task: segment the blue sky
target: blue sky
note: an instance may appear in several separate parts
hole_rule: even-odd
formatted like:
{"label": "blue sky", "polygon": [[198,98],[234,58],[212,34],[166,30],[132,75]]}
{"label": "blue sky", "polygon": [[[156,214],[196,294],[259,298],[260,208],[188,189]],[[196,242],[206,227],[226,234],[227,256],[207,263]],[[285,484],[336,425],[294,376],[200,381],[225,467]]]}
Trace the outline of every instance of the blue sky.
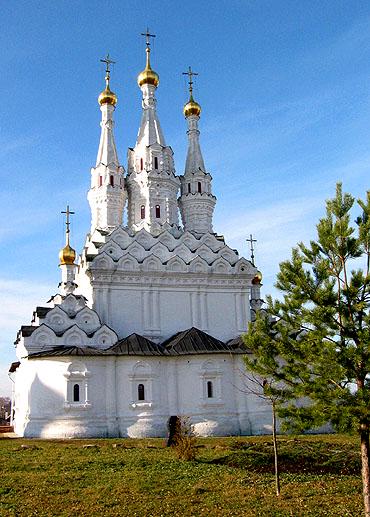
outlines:
{"label": "blue sky", "polygon": [[0,150],[2,186],[0,193],[1,219],[0,285],[2,302],[0,344],[0,395],[11,392],[6,370],[14,357],[13,341],[18,327],[29,322],[34,309],[56,292],[59,279],[58,252],[63,243],[63,221],[60,212],[68,202],[76,212],[72,226],[72,243],[79,251],[89,228],[90,214],[86,196],[98,146],[100,114],[96,99],[104,84],[104,67],[99,61],[108,51],[117,62],[112,73],[112,88],[120,98],[116,112],[116,141],[121,162],[126,165],[126,148],[135,144],[142,102],[135,78],[144,66],[145,48],[141,34],[147,26],[157,35],[153,45],[152,64],[161,77],[157,94],[159,115],[167,143],[173,147],[178,175],[183,171],[186,149],[186,126],[181,112],[188,93],[182,73],[190,64],[199,74],[195,86],[195,96],[202,106],[201,141],[206,166],[213,176],[213,189],[218,199],[213,228],[225,237],[228,244],[250,257],[245,240],[252,232],[257,239],[256,262],[264,274],[264,294],[275,293],[273,286],[279,263],[289,256],[292,245],[315,236],[315,224],[324,211],[324,200],[333,195],[336,181],[343,181],[344,189],[361,198],[370,187],[370,5],[369,1],[303,0],[131,1],[75,0],[3,2],[1,6],[1,87]]}

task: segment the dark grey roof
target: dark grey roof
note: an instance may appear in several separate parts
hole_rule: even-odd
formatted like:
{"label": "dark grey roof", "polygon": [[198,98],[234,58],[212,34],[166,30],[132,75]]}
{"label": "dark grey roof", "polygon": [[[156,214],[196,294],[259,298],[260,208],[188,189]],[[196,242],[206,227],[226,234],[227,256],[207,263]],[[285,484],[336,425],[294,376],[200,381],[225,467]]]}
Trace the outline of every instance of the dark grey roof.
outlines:
{"label": "dark grey roof", "polygon": [[33,315],[33,321],[35,321],[35,317],[37,317],[41,319],[45,318],[45,317],[50,310],[52,310],[52,308],[50,307],[42,307],[38,306],[34,312]]}
{"label": "dark grey roof", "polygon": [[50,349],[35,353],[29,354],[29,358],[43,357],[64,356],[100,356],[105,355],[105,352],[96,348],[92,347],[88,347],[66,346],[60,345],[62,346],[57,346]]}
{"label": "dark grey roof", "polygon": [[102,350],[92,347],[62,346],[57,346],[43,351],[30,354],[28,358],[62,356],[101,356],[114,355],[119,356],[123,355],[136,356],[167,356],[190,355],[219,353],[240,354],[248,353],[241,340],[240,336],[228,342],[227,344],[196,328],[192,328],[179,332],[161,344],[157,344],[141,335],[134,333],[121,340],[106,350]]}
{"label": "dark grey roof", "polygon": [[154,355],[167,355],[163,347],[140,335],[134,333],[121,340],[110,348],[106,350],[106,353],[110,354],[114,353],[116,355],[143,355],[147,356]]}
{"label": "dark grey roof", "polygon": [[178,333],[164,342],[162,345],[172,355],[202,354],[220,352],[230,352],[231,350],[225,343],[198,329],[194,327]]}
{"label": "dark grey roof", "polygon": [[14,373],[19,366],[20,366],[20,362],[18,361],[16,362],[11,363],[10,367],[9,368],[9,373]]}
{"label": "dark grey roof", "polygon": [[26,325],[25,326],[21,326],[17,334],[16,340],[14,342],[15,345],[19,342],[21,337],[28,337],[38,328],[40,328],[38,326]]}
{"label": "dark grey roof", "polygon": [[232,353],[250,353],[248,349],[246,347],[242,339],[242,336],[237,336],[237,337],[231,340],[230,340],[226,343],[229,348],[234,352]]}

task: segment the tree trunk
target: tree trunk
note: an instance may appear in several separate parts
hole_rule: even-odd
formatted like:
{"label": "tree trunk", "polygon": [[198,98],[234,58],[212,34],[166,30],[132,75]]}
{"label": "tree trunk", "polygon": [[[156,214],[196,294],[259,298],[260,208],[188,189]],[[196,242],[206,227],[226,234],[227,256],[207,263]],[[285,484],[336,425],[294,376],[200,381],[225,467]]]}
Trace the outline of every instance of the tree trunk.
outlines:
{"label": "tree trunk", "polygon": [[273,437],[274,455],[275,473],[275,477],[276,495],[279,496],[280,494],[280,477],[278,459],[277,437],[276,436],[276,416],[275,405],[273,402],[272,407],[272,420],[273,426],[272,424]]}
{"label": "tree trunk", "polygon": [[369,462],[370,458],[369,449],[370,451],[369,442],[369,424],[361,424],[360,428],[361,448],[362,475],[365,517],[370,517],[370,466]]}

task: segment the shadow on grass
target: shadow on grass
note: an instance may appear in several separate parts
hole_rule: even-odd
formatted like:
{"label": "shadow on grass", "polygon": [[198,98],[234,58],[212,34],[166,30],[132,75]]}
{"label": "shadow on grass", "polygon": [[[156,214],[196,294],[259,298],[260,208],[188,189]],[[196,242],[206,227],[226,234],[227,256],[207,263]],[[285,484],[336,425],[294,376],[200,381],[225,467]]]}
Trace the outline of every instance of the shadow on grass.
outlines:
{"label": "shadow on grass", "polygon": [[[337,475],[359,475],[361,471],[360,454],[350,446],[345,446],[334,444],[311,443],[299,442],[292,444],[286,441],[280,444],[279,459],[281,473],[324,475],[328,474]],[[274,473],[274,460],[272,443],[239,442],[235,441],[229,454],[208,460],[198,458],[199,462],[236,468],[258,473]]]}

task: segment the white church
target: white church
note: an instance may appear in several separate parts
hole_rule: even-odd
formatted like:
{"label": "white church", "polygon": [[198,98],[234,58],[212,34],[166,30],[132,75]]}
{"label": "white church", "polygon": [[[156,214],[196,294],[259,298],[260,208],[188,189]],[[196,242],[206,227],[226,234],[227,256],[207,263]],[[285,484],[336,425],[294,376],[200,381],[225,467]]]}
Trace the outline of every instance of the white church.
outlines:
{"label": "white church", "polygon": [[142,117],[135,146],[128,150],[127,171],[119,161],[113,131],[117,97],[110,89],[110,58],[106,58],[106,87],[98,97],[101,113],[101,134],[96,163],[91,170],[91,185],[88,195],[91,212],[91,227],[79,258],[70,245],[69,207],[66,212],[66,245],[60,252],[61,280],[58,293],[34,311],[31,323],[20,328],[15,342],[17,359],[9,369],[13,382],[13,426],[18,436],[50,438],[81,437],[165,437],[170,416],[189,416],[198,435],[219,435],[259,434],[266,432],[270,422],[270,409],[261,399],[247,392],[241,335],[262,303],[260,292],[262,276],[251,261],[239,256],[213,228],[212,220],[216,199],[212,191],[212,177],[205,167],[199,140],[200,105],[193,99],[193,72],[188,68],[190,97],[183,110],[187,125],[188,149],[183,175],[176,175],[172,148],[166,144],[157,113],[155,93],[159,83],[159,75],[151,68],[149,32],[147,34],[146,65],[137,80],[142,96]]}

